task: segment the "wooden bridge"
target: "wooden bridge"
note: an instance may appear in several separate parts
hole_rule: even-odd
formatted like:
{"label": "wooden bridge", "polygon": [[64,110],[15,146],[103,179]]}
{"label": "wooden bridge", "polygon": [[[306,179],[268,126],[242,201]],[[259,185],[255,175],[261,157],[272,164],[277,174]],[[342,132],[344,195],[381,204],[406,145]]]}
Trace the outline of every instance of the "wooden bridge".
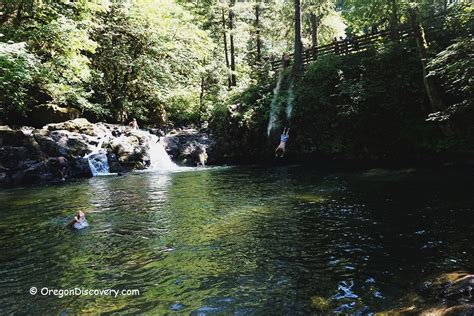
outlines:
{"label": "wooden bridge", "polygon": [[[361,52],[366,50],[373,46],[377,43],[384,40],[392,40],[395,38],[399,40],[413,35],[413,31],[411,27],[405,26],[397,30],[387,29],[360,36],[355,36],[323,45],[303,49],[302,56],[303,65],[306,65],[314,61],[319,57],[331,54],[340,55],[344,55]],[[286,54],[280,59],[270,58],[271,68],[274,71],[284,68],[293,62],[294,58],[294,53],[290,54]],[[438,29],[434,27],[429,27],[424,29],[426,34],[436,31]],[[440,14],[424,20],[432,20],[444,16],[444,14]]]}

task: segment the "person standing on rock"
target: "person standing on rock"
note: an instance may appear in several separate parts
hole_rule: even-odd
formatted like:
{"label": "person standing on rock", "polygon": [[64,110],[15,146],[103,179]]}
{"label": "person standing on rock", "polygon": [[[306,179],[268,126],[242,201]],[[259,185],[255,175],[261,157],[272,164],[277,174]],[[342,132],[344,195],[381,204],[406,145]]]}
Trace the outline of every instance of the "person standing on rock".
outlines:
{"label": "person standing on rock", "polygon": [[133,118],[131,122],[130,121],[129,125],[133,130],[137,130],[139,129],[138,124],[136,118]]}
{"label": "person standing on rock", "polygon": [[69,163],[67,159],[63,156],[59,156],[61,157],[57,157],[58,170],[62,180],[63,181],[66,179],[67,173],[69,169]]}

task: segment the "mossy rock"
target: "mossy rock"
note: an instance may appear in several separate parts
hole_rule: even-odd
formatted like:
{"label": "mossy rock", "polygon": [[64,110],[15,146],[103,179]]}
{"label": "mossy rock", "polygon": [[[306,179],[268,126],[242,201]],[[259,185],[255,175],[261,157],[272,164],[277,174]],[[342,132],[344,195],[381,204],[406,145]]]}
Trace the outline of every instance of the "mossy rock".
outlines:
{"label": "mossy rock", "polygon": [[86,119],[82,118],[71,120],[65,122],[53,124],[49,124],[43,127],[50,131],[61,130],[65,130],[71,132],[79,133],[84,134],[91,136],[95,136],[97,133],[95,126]]}
{"label": "mossy rock", "polygon": [[61,107],[55,104],[48,103],[40,105],[34,108],[29,116],[32,125],[38,127],[44,126],[45,124],[52,123],[57,123],[78,118],[80,117],[80,113],[77,109],[69,107]]}

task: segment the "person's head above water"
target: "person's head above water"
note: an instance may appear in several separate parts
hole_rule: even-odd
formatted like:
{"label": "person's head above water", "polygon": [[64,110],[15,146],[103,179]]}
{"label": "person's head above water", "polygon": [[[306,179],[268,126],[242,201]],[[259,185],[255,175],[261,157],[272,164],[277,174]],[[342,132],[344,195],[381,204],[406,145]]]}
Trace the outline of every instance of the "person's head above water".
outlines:
{"label": "person's head above water", "polygon": [[83,211],[78,211],[75,215],[73,219],[67,226],[68,228],[81,229],[82,229],[89,226],[88,222]]}
{"label": "person's head above water", "polygon": [[76,214],[76,216],[77,220],[84,219],[85,219],[85,213],[82,211],[78,211]]}

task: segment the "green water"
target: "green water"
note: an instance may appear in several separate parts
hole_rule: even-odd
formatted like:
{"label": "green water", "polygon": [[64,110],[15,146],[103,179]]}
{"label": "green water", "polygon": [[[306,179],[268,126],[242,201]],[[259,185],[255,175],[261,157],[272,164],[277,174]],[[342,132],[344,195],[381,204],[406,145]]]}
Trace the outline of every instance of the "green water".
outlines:
{"label": "green water", "polygon": [[[472,271],[474,267],[472,238],[474,225],[474,175],[473,171],[393,170],[366,170],[350,171],[324,167],[314,169],[302,166],[267,168],[222,168],[166,174],[137,173],[119,177],[99,177],[58,185],[16,189],[0,191],[0,313],[70,314],[90,312],[149,312],[155,314],[302,314],[321,311],[367,312],[380,311],[402,305],[407,294],[415,291],[421,281],[430,276],[461,269]],[[55,296],[31,295],[28,290],[32,287],[55,289],[140,289],[140,296]],[[82,231],[69,231],[63,227],[78,210],[86,210],[90,227]]]}

